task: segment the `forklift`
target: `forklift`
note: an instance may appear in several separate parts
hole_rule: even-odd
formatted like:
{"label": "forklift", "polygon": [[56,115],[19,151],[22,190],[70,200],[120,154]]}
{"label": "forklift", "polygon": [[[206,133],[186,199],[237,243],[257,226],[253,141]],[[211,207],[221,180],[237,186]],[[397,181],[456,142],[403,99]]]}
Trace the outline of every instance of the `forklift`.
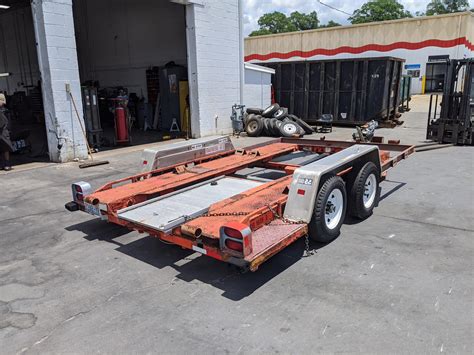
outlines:
{"label": "forklift", "polygon": [[473,73],[474,69],[474,58],[458,60],[449,60],[447,67],[447,72],[445,78],[444,89],[442,95],[432,94],[430,98],[426,139],[435,141],[441,144],[448,143],[456,145],[473,145],[474,139],[474,77]]}

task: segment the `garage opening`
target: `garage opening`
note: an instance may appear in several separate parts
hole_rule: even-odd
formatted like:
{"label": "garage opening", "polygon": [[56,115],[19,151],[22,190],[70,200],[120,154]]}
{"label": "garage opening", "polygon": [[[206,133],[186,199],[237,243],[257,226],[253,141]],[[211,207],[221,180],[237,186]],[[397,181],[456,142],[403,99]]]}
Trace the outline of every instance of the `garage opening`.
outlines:
{"label": "garage opening", "polygon": [[89,144],[100,150],[116,147],[150,143],[172,138],[191,136],[190,125],[189,92],[187,69],[187,54],[185,12],[186,7],[167,0],[74,0],[73,5],[74,19],[84,111],[84,116]]}
{"label": "garage opening", "polygon": [[2,0],[0,4],[4,5],[0,9],[0,92],[6,95],[7,105],[2,109],[9,120],[9,129],[14,152],[9,157],[14,166],[32,162],[44,162],[49,160],[45,120],[49,119],[44,114],[40,76],[31,7],[29,0]]}

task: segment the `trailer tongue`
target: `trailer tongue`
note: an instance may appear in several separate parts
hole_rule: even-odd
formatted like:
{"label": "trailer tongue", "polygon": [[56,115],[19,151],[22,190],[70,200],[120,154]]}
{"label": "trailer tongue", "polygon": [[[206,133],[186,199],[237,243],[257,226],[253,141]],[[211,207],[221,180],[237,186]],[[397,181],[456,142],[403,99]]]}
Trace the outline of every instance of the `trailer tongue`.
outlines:
{"label": "trailer tongue", "polygon": [[[65,205],[68,210],[82,210],[133,230],[146,233],[163,240],[254,271],[267,259],[301,237],[306,236],[320,242],[328,242],[337,237],[346,213],[361,219],[369,216],[379,200],[379,182],[385,178],[386,171],[415,150],[413,146],[374,144],[355,144],[350,142],[292,139],[282,138],[241,150],[234,150],[229,139],[216,142],[226,149],[211,149],[203,141],[202,152],[194,152],[184,144],[169,148],[181,161],[170,162],[162,152],[154,152],[166,165],[147,172],[112,182],[91,193],[89,184],[82,182],[73,185],[73,201]],[[153,159],[148,150],[146,159]]]}

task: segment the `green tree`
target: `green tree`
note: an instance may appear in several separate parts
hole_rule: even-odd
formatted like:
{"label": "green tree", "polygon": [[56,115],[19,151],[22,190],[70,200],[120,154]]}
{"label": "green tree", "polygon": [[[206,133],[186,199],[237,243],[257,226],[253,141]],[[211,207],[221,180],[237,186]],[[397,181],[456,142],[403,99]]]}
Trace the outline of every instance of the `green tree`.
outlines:
{"label": "green tree", "polygon": [[428,4],[426,10],[426,14],[427,16],[458,12],[465,11],[469,10],[469,4],[468,0],[431,0]]}
{"label": "green tree", "polygon": [[249,35],[252,36],[273,33],[279,33],[296,31],[297,29],[294,24],[292,24],[287,16],[283,13],[277,11],[265,14],[260,17],[258,21],[258,25],[260,26],[259,30],[253,32]]}
{"label": "green tree", "polygon": [[296,11],[287,16],[283,13],[276,11],[274,12],[265,14],[260,17],[258,21],[259,29],[252,32],[249,36],[256,36],[277,33],[300,31],[318,28],[319,20],[315,11],[307,14]]}
{"label": "green tree", "polygon": [[353,14],[349,19],[352,24],[356,24],[389,20],[399,19],[403,18],[412,17],[411,13],[405,10],[403,5],[395,0],[373,0],[366,3],[359,9],[355,10]]}
{"label": "green tree", "polygon": [[296,29],[297,30],[308,30],[317,28],[319,23],[318,17],[316,12],[314,11],[308,14],[302,13],[296,11],[291,13],[289,17],[289,21]]}
{"label": "green tree", "polygon": [[330,20],[327,24],[319,26],[319,28],[327,28],[340,26],[342,25],[334,21]]}

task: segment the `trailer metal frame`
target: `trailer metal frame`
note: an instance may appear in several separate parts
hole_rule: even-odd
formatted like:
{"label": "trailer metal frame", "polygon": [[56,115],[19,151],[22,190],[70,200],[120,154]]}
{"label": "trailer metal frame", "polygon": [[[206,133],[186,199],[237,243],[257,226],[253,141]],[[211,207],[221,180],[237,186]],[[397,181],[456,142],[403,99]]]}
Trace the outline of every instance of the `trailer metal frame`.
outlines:
{"label": "trailer metal frame", "polygon": [[[309,220],[304,218],[297,219],[285,217],[285,209],[293,193],[300,193],[304,190],[293,191],[293,180],[302,167],[297,164],[286,164],[280,157],[299,151],[321,154],[322,158],[307,160],[313,162],[305,168],[306,174],[310,166],[336,160],[323,158],[328,155],[342,156],[342,160],[330,167],[318,168],[325,174],[344,177],[349,184],[366,159],[378,160],[380,180],[384,179],[389,169],[414,152],[414,146],[405,145],[364,143],[356,146],[354,142],[284,138],[278,138],[267,142],[236,150],[229,150],[187,161],[183,161],[147,172],[110,182],[90,193],[90,185],[84,182],[73,185],[73,201],[65,205],[69,211],[82,210],[108,221],[182,247],[254,271],[265,261],[301,237],[308,235]],[[239,170],[251,167],[260,167],[279,170],[284,176],[266,182],[252,183],[249,189],[214,203],[188,216],[184,210],[178,221],[173,221],[158,228],[148,221],[124,216],[131,211],[156,203],[207,184],[218,184],[223,177],[239,178],[235,175]],[[233,224],[239,225],[249,234],[250,252],[240,256],[223,246],[222,241],[233,237],[226,234],[226,227]],[[368,145],[376,148],[358,150],[375,153],[376,159],[351,153],[356,149]],[[318,189],[319,184],[315,178],[317,185],[312,187]]]}

